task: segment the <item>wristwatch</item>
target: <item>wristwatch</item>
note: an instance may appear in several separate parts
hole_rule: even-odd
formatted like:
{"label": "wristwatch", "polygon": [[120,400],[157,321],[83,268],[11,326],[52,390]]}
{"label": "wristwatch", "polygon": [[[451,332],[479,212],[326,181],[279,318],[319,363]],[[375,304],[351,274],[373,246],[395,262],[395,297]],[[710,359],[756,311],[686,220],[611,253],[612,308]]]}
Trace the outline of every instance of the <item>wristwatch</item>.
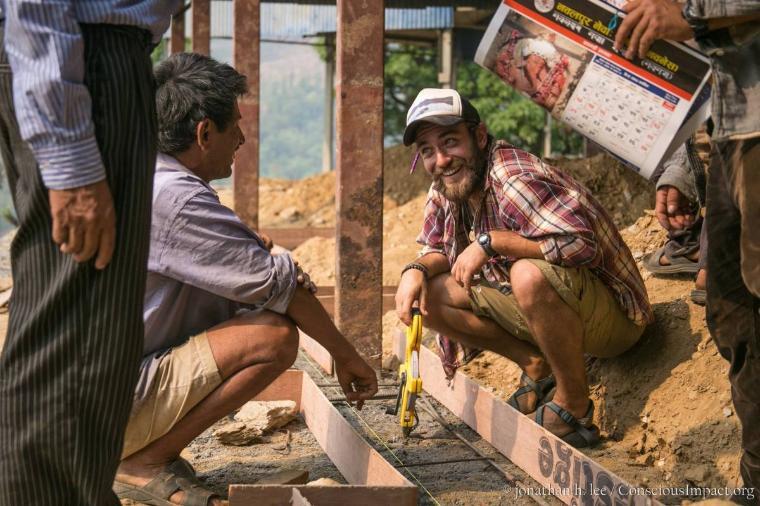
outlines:
{"label": "wristwatch", "polygon": [[491,242],[491,237],[488,232],[484,232],[479,235],[477,239],[478,244],[480,245],[489,257],[494,257],[499,254],[493,248]]}

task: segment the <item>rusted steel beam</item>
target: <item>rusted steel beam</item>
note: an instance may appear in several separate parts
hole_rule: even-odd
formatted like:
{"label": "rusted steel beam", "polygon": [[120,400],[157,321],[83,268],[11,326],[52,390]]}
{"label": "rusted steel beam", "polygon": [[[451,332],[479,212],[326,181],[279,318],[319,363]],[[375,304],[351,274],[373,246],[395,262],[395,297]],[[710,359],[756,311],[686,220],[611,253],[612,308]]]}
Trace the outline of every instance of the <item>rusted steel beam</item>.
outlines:
{"label": "rusted steel beam", "polygon": [[259,124],[260,112],[259,108],[260,88],[260,0],[234,0],[234,27],[233,56],[235,69],[247,76],[249,92],[239,100],[241,116],[240,126],[245,137],[245,142],[237,152],[233,175],[234,209],[244,222],[253,229],[258,229],[259,173]]}
{"label": "rusted steel beam", "polygon": [[206,55],[210,55],[210,0],[193,0],[192,5],[192,48],[193,52]]}
{"label": "rusted steel beam", "polygon": [[382,211],[383,175],[383,68],[384,40],[384,0],[338,0],[337,55],[336,95],[337,99],[337,165],[336,296],[336,324],[354,344],[360,353],[375,367],[380,367],[382,332]]}
{"label": "rusted steel beam", "polygon": [[172,17],[171,26],[171,32],[169,53],[172,54],[183,52],[185,48],[185,13],[184,9],[180,12]]}

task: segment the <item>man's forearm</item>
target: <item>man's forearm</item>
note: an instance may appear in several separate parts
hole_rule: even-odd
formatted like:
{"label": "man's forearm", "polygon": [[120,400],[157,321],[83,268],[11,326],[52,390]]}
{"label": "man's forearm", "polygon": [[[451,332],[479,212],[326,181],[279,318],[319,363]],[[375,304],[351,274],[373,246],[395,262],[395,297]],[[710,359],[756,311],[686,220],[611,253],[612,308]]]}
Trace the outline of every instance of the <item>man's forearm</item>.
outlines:
{"label": "man's forearm", "polygon": [[429,279],[443,273],[450,271],[450,265],[447,257],[443,254],[439,252],[429,252],[418,258],[414,262],[422,265],[427,268],[427,273]]}
{"label": "man's forearm", "polygon": [[490,232],[492,248],[500,254],[506,256],[514,258],[530,258],[543,259],[544,257],[538,242],[526,238],[514,232],[506,230],[495,230]]}
{"label": "man's forearm", "polygon": [[345,338],[336,327],[329,315],[316,297],[302,286],[298,286],[288,307],[286,314],[295,322],[299,329],[322,345],[333,357],[338,362],[343,362],[357,357],[358,354],[353,346]]}

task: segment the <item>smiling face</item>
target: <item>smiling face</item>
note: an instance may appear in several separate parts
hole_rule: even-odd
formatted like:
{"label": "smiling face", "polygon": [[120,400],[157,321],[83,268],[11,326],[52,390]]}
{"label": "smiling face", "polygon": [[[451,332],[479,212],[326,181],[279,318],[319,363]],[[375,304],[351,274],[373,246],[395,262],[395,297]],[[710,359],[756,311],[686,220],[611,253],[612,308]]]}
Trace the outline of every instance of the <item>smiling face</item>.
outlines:
{"label": "smiling face", "polygon": [[457,202],[464,202],[476,191],[481,189],[487,164],[485,150],[488,141],[486,128],[482,123],[472,130],[464,121],[452,126],[441,126],[429,123],[419,128],[415,142],[426,170],[433,179],[434,188],[450,201]]}

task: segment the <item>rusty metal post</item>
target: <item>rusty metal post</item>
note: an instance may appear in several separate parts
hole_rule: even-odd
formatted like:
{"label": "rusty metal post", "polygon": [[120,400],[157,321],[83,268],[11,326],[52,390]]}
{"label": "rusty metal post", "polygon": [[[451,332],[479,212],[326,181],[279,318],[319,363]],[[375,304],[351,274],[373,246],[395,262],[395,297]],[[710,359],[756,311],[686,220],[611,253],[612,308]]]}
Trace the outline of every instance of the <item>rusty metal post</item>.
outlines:
{"label": "rusty metal post", "polygon": [[185,13],[184,9],[180,12],[172,17],[171,26],[171,34],[169,52],[171,54],[176,54],[185,51]]}
{"label": "rusty metal post", "polygon": [[239,217],[251,228],[258,230],[259,150],[259,126],[260,68],[260,0],[234,0],[233,62],[237,71],[247,76],[249,92],[239,100],[241,116],[240,126],[245,137],[245,142],[237,152],[233,175],[234,208]]}
{"label": "rusty metal post", "polygon": [[193,52],[206,55],[210,55],[210,0],[193,0],[192,5],[192,48]]}
{"label": "rusty metal post", "polygon": [[382,351],[382,274],[383,110],[384,0],[337,0],[338,19],[337,38],[337,162],[336,299],[336,324],[354,344],[359,352],[375,367],[379,367]]}

